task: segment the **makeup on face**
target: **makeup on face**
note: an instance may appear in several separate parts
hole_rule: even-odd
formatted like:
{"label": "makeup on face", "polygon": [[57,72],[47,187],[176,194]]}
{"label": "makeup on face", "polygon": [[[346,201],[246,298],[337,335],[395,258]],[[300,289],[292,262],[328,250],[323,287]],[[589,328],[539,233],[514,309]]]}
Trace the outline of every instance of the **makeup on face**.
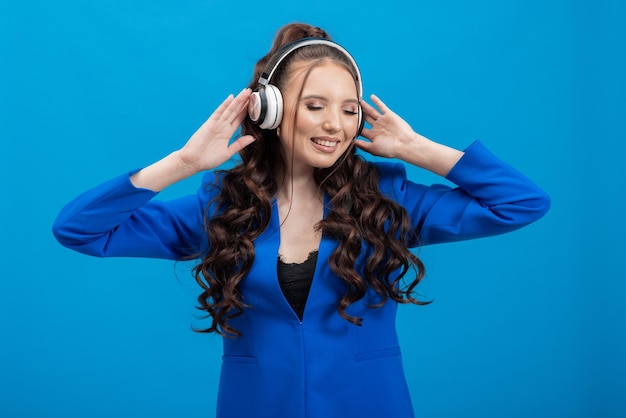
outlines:
{"label": "makeup on face", "polygon": [[358,128],[358,103],[356,86],[353,77],[345,67],[331,61],[325,61],[307,69],[308,63],[295,63],[285,89],[284,99],[285,105],[285,116],[281,125],[281,141],[287,156],[292,155],[294,164],[320,168],[332,166],[347,149],[352,141]]}

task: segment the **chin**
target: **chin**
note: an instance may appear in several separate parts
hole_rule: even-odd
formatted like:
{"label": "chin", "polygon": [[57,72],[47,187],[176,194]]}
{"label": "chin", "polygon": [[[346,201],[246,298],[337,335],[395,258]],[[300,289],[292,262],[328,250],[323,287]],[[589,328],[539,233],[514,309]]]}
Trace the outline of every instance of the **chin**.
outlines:
{"label": "chin", "polygon": [[339,159],[340,158],[337,158],[333,159],[326,159],[322,161],[317,161],[312,164],[313,168],[323,169],[332,167]]}

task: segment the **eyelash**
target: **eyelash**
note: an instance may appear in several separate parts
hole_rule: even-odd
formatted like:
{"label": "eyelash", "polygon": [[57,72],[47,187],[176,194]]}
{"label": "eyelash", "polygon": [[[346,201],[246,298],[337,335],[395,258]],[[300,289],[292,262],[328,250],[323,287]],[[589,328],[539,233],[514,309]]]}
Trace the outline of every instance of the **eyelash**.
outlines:
{"label": "eyelash", "polygon": [[[309,104],[306,105],[306,106],[308,110],[313,111],[322,110],[324,106]],[[354,110],[344,109],[343,112],[349,115],[357,115],[358,113],[358,111]]]}

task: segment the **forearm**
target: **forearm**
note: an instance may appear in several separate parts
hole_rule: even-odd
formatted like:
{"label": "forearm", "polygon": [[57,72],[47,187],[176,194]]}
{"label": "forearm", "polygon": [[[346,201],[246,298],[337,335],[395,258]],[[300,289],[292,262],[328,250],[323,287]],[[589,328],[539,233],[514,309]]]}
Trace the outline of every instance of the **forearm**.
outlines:
{"label": "forearm", "polygon": [[[386,165],[379,163],[381,174],[381,190],[386,190],[409,214],[412,224],[420,237],[410,245],[423,245],[477,238],[510,232],[539,219],[547,212],[550,206],[550,197],[530,179],[505,162],[498,158],[477,140],[465,149],[460,159],[445,177],[457,186],[438,184],[428,186],[410,181],[406,177],[406,164]],[[388,167],[396,167],[392,171]]]}
{"label": "forearm", "polygon": [[129,175],[123,174],[103,183],[81,194],[68,203],[58,214],[53,226],[53,234],[62,245],[82,253],[101,257],[120,256],[178,259],[199,250],[203,231],[203,210],[212,198],[202,187],[197,193],[166,201],[154,199],[156,192],[147,188],[137,187],[131,183]]}
{"label": "forearm", "polygon": [[157,192],[177,182],[193,175],[197,172],[194,168],[185,163],[180,157],[180,151],[175,151],[162,159],[142,169],[131,176],[130,180],[135,187],[148,189]]}
{"label": "forearm", "polygon": [[406,142],[397,152],[397,158],[415,166],[423,168],[439,175],[445,177],[464,154],[463,152],[455,149],[435,142],[416,133],[411,140]]}

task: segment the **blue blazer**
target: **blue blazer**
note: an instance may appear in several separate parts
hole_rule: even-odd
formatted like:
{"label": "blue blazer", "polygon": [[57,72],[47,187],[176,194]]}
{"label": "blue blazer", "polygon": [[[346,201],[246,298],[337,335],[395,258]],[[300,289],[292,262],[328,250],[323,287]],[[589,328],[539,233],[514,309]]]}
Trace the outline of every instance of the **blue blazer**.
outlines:
{"label": "blue blazer", "polygon": [[[413,411],[404,373],[395,322],[397,304],[391,300],[379,309],[367,308],[368,304],[377,301],[375,293],[371,292],[348,308],[348,313],[363,318],[362,326],[351,325],[337,314],[337,301],[345,292],[344,282],[331,271],[326,260],[338,243],[325,236],[321,242],[316,270],[301,322],[284,297],[277,281],[277,258],[280,239],[278,213],[275,200],[269,227],[255,242],[256,258],[251,270],[241,284],[241,294],[250,308],[230,323],[243,334],[240,338],[223,339],[223,358],[217,412],[217,417],[320,417],[413,417]],[[380,173],[380,190],[406,208],[419,235],[420,245],[463,240],[508,232],[521,227],[541,217],[549,208],[550,198],[527,178],[492,154],[480,143],[475,142],[446,177],[459,187],[453,188],[442,185],[427,186],[407,181],[403,164],[377,163]],[[202,248],[206,240],[202,216],[207,205],[217,192],[214,188],[201,187],[197,194],[165,202],[153,200],[155,193],[149,190],[135,188],[125,174],[79,196],[62,210],[55,222],[53,232],[62,245],[93,256],[129,256],[180,259]],[[209,172],[202,183],[212,182],[214,175]]]}

